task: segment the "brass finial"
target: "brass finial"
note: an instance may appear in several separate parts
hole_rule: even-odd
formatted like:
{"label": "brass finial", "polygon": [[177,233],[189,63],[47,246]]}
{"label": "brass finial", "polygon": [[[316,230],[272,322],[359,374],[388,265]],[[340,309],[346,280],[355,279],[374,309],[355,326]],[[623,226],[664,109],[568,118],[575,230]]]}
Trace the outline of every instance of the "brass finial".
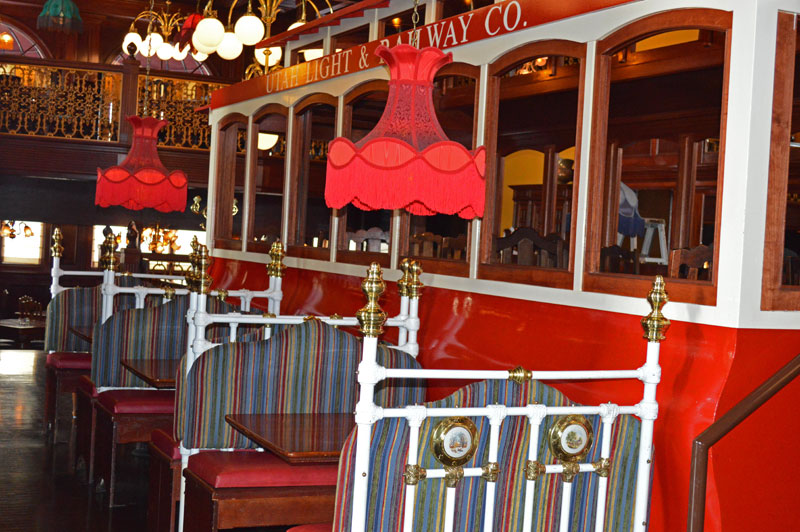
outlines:
{"label": "brass finial", "polygon": [[272,245],[269,254],[271,258],[271,261],[267,268],[268,275],[272,277],[283,277],[283,273],[286,267],[282,262],[285,255],[282,243],[277,239]]}
{"label": "brass finial", "polygon": [[405,257],[400,264],[400,268],[403,273],[401,277],[397,282],[399,295],[402,297],[408,297],[409,268],[411,260]]}
{"label": "brass finial", "polygon": [[668,301],[668,297],[663,276],[657,275],[647,298],[652,310],[648,315],[641,319],[641,323],[645,332],[644,338],[651,342],[660,342],[665,339],[665,334],[670,325],[670,321],[661,313],[661,309]]}
{"label": "brass finial", "polygon": [[106,237],[102,246],[103,254],[101,257],[100,264],[103,269],[108,270],[115,270],[118,263],[119,262],[115,254],[115,251],[117,247],[117,243],[115,235],[113,233],[109,233]]}
{"label": "brass finial", "polygon": [[528,381],[532,380],[532,372],[526,369],[521,366],[518,366],[513,369],[509,371],[508,380],[515,382],[521,385]]}
{"label": "brass finial", "polygon": [[368,337],[379,337],[383,332],[383,325],[387,319],[387,315],[380,307],[378,301],[385,289],[385,284],[382,277],[382,270],[378,263],[373,262],[369,268],[367,276],[362,282],[362,290],[367,299],[367,305],[355,313],[361,327],[361,332]]}
{"label": "brass finial", "polygon": [[62,234],[60,228],[56,227],[54,230],[52,238],[51,255],[53,257],[62,257],[63,252],[62,239]]}
{"label": "brass finial", "polygon": [[198,291],[203,294],[209,294],[211,283],[213,280],[208,274],[210,263],[207,246],[203,245],[199,245],[197,259],[196,261],[197,269],[195,277],[196,286]]}
{"label": "brass finial", "polygon": [[409,274],[407,284],[408,296],[413,299],[417,299],[421,296],[424,285],[420,281],[419,277],[423,272],[421,265],[416,261],[411,261],[409,268]]}
{"label": "brass finial", "polygon": [[164,298],[169,300],[173,300],[175,296],[175,288],[169,285],[165,285],[163,286],[164,294]]}
{"label": "brass finial", "polygon": [[218,293],[217,296],[220,301],[225,302],[228,296],[228,291],[225,289],[218,289]]}
{"label": "brass finial", "polygon": [[198,291],[197,284],[197,263],[199,243],[197,236],[195,234],[190,244],[191,250],[192,250],[188,257],[190,262],[190,268],[186,271],[185,276],[187,287],[190,291],[194,292]]}

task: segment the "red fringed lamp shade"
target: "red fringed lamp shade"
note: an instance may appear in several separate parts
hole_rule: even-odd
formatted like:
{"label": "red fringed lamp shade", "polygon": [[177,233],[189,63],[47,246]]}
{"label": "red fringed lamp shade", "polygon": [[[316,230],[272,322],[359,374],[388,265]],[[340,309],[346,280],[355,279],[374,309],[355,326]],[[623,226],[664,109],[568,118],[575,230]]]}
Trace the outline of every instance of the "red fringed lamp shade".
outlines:
{"label": "red fringed lamp shade", "polygon": [[415,215],[452,214],[468,219],[483,216],[485,197],[485,149],[481,147],[471,152],[458,143],[448,140],[437,119],[433,105],[433,80],[437,70],[452,61],[452,54],[430,47],[421,50],[409,45],[399,45],[393,48],[379,47],[374,52],[387,63],[390,72],[389,91],[386,107],[376,127],[366,136],[355,144],[342,136],[331,141],[328,152],[325,196],[327,206],[339,209],[350,203],[363,210],[388,209],[405,209]]}
{"label": "red fringed lamp shade", "polygon": [[121,165],[111,167],[105,170],[98,169],[95,204],[104,207],[116,205],[132,210],[140,210],[144,208],[153,208],[161,212],[184,211],[187,203],[187,178],[183,171],[177,170],[170,173],[162,164],[157,153],[157,132],[169,122],[150,117],[131,116],[126,118],[134,127],[132,146],[126,158]]}

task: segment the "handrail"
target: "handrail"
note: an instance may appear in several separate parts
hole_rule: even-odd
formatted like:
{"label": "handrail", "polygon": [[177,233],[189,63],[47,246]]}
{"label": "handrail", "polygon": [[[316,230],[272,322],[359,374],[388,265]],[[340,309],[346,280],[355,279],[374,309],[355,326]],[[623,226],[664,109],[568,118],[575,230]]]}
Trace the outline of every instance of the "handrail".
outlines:
{"label": "handrail", "polygon": [[687,532],[703,532],[704,528],[705,508],[708,462],[708,457],[710,448],[759,408],[800,374],[800,354],[799,354],[734,406],[724,415],[702,432],[693,442],[688,516]]}

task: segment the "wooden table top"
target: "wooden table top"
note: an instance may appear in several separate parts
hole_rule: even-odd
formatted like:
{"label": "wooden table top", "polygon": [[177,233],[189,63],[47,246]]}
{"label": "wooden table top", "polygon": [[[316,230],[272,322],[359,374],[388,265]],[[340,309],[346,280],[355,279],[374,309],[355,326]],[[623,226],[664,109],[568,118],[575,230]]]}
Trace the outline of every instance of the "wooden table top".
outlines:
{"label": "wooden table top", "polygon": [[176,382],[176,373],[178,369],[180,361],[176,360],[129,359],[125,359],[121,361],[121,365],[151,386],[160,389],[164,389],[175,388]]}
{"label": "wooden table top", "polygon": [[82,339],[91,344],[93,339],[94,326],[68,326],[68,331]]}
{"label": "wooden table top", "polygon": [[234,414],[225,416],[226,421],[238,431],[259,445],[273,452],[289,463],[337,463],[342,447],[347,437],[355,425],[355,418],[353,414]]}
{"label": "wooden table top", "polygon": [[46,323],[44,319],[31,319],[29,322],[21,321],[17,318],[8,318],[6,319],[0,319],[0,327],[3,327],[13,329],[35,329],[44,328]]}

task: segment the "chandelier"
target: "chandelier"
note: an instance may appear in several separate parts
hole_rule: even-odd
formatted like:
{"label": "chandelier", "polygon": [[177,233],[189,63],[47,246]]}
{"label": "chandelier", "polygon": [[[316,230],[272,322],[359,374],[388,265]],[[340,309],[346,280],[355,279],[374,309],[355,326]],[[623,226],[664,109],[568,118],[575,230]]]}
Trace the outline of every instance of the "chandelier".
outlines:
{"label": "chandelier", "polygon": [[[136,16],[123,40],[122,47],[123,53],[133,55],[137,52],[147,58],[155,56],[164,61],[172,60],[183,61],[191,52],[194,59],[202,63],[208,56],[198,51],[192,51],[186,34],[192,31],[201,17],[196,14],[185,17],[178,12],[170,13],[171,0],[166,0],[166,10],[160,11],[153,10],[152,3],[150,9],[143,11]],[[144,39],[141,37],[136,28],[136,23],[142,20],[149,22]],[[135,51],[131,53],[130,45],[135,45]]]}

